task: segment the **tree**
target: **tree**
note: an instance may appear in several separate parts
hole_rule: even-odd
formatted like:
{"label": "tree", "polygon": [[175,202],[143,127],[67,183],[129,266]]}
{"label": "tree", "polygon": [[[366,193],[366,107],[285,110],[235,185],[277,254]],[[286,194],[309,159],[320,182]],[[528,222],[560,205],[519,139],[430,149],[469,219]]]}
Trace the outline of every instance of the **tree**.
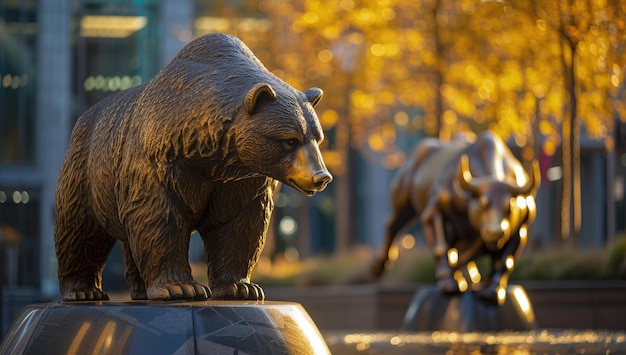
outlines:
{"label": "tree", "polygon": [[391,170],[403,163],[408,146],[399,138],[419,132],[449,140],[456,134],[490,129],[521,147],[523,159],[531,160],[539,150],[550,156],[561,150],[563,163],[562,236],[573,240],[580,227],[580,136],[583,132],[591,138],[604,140],[607,151],[613,149],[614,117],[625,120],[624,88],[626,6],[618,1],[588,0],[511,1],[445,0],[392,0],[336,1],[302,0],[298,2],[286,1],[266,1],[261,4],[273,24],[273,32],[282,34],[272,38],[270,64],[289,82],[300,87],[317,86],[324,88],[325,97],[320,108],[322,123],[330,139],[325,151],[327,164],[339,178],[347,172],[351,151],[358,151],[366,157],[382,157],[379,164]]}
{"label": "tree", "polygon": [[558,35],[561,48],[560,57],[565,93],[563,100],[562,141],[562,164],[563,170],[561,226],[561,237],[576,245],[581,225],[580,146],[581,128],[584,124],[589,137],[597,139],[605,139],[606,150],[614,150],[614,140],[611,134],[614,130],[614,117],[621,110],[615,104],[615,100],[606,100],[616,95],[623,83],[623,68],[626,63],[624,53],[624,5],[617,2],[607,2],[599,0],[576,0],[558,1],[534,1],[533,9],[538,18],[547,23]]}

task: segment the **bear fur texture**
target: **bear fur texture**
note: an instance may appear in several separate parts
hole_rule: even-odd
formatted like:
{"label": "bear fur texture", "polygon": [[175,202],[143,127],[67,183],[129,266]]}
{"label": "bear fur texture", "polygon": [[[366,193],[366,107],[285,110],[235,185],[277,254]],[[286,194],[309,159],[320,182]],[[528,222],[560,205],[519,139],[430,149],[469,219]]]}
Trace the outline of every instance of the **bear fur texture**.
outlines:
{"label": "bear fur texture", "polygon": [[[261,253],[273,207],[272,195],[279,181],[307,195],[323,190],[332,179],[324,164],[319,148],[324,135],[313,107],[321,100],[322,90],[315,88],[300,92],[270,73],[239,39],[226,34],[211,34],[196,39],[185,46],[177,56],[151,80],[139,86],[111,95],[89,109],[77,120],[59,177],[56,195],[55,245],[61,294],[66,301],[109,299],[102,287],[102,272],[107,258],[117,240],[122,242],[125,273],[133,299],[167,300],[172,299],[265,299],[262,289],[250,281],[250,274]],[[188,260],[190,234],[197,230],[203,239],[208,269],[208,287],[193,281]]]}

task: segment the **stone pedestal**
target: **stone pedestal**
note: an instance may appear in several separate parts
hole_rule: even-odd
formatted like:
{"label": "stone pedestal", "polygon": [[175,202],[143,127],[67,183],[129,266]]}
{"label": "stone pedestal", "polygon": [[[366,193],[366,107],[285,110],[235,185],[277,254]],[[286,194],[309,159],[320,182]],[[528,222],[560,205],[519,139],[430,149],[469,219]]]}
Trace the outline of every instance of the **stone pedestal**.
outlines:
{"label": "stone pedestal", "polygon": [[426,331],[448,331],[452,332],[497,331],[507,330],[516,331],[531,330],[536,328],[535,318],[531,303],[522,287],[515,285],[508,285],[506,302],[500,306],[494,303],[486,301],[473,292],[467,292],[460,294],[445,294],[433,287],[420,290],[416,293],[406,313],[403,326],[403,330]]}
{"label": "stone pedestal", "polygon": [[99,302],[45,303],[26,306],[15,319],[0,347],[0,354],[296,354],[331,354],[317,327],[300,304],[283,302],[235,302],[215,301],[193,302],[151,302],[147,301],[115,302]]}

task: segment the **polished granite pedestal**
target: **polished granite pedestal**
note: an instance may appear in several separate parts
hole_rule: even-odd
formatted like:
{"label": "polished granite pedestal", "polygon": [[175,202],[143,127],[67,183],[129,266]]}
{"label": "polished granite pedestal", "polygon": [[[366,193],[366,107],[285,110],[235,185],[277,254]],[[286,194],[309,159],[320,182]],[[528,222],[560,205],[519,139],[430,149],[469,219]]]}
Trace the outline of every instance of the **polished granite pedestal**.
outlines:
{"label": "polished granite pedestal", "polygon": [[317,327],[300,304],[285,302],[237,302],[215,301],[191,302],[151,302],[147,301],[115,302],[100,302],[43,303],[30,305],[23,308],[13,322],[0,347],[0,354],[297,354],[331,354]]}
{"label": "polished granite pedestal", "polygon": [[535,318],[531,303],[522,287],[517,285],[509,285],[505,303],[501,305],[482,299],[475,293],[470,291],[460,294],[446,294],[433,287],[420,290],[414,296],[405,315],[403,329],[414,331],[448,331],[453,332],[498,331],[507,330],[514,331],[531,330],[536,328]]}

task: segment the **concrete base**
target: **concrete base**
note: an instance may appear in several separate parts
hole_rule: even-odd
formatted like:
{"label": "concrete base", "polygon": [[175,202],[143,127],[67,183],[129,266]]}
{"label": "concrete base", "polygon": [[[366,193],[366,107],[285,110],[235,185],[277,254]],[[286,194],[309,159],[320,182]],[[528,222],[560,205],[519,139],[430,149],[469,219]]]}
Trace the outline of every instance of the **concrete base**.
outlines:
{"label": "concrete base", "polygon": [[521,286],[510,285],[507,290],[507,297],[505,303],[500,306],[494,303],[483,300],[473,292],[467,292],[460,294],[445,294],[433,287],[421,290],[415,294],[406,313],[403,326],[403,330],[426,331],[446,331],[455,332],[494,331],[509,330],[514,331],[531,330],[536,328],[534,313],[530,302],[524,290]]}
{"label": "concrete base", "polygon": [[25,306],[14,321],[0,347],[0,354],[291,354],[298,353],[331,354],[317,327],[300,304],[284,302],[231,302],[215,301],[193,302],[151,302],[147,301],[107,302],[44,303]]}

